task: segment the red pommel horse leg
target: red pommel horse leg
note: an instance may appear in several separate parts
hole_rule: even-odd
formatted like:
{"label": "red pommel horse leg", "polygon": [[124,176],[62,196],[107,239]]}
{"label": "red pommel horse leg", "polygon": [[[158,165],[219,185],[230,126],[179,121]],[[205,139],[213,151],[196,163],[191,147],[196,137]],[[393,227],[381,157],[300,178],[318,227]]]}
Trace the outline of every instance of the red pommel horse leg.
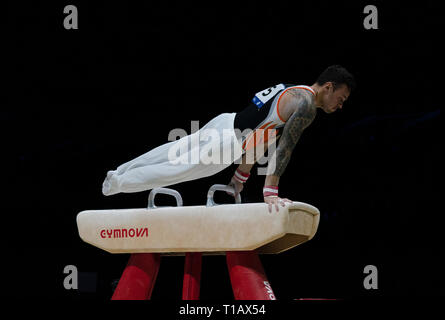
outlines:
{"label": "red pommel horse leg", "polygon": [[182,300],[199,300],[200,292],[201,266],[202,268],[202,253],[186,253],[185,258],[184,274],[183,283],[183,287]]}
{"label": "red pommel horse leg", "polygon": [[226,258],[228,267],[234,296],[236,300],[276,300],[275,296],[269,283],[257,253],[253,251],[241,251],[239,252],[226,252]]}
{"label": "red pommel horse leg", "polygon": [[[226,252],[226,258],[228,267],[234,296],[236,300],[276,300],[275,296],[269,283],[257,253],[253,251],[241,251],[239,252]],[[161,257],[160,253],[141,253],[137,254],[132,254],[113,295],[111,300],[150,300],[159,269]],[[202,262],[202,253],[187,253],[185,257],[185,262],[182,300],[198,300],[200,293],[200,286]]]}
{"label": "red pommel horse leg", "polygon": [[[160,265],[161,256],[157,253],[141,253],[139,254],[132,254],[126,267],[112,296],[112,300],[149,300],[151,296],[156,280]],[[183,300],[198,300],[200,292],[200,285],[202,258],[202,253],[187,253],[185,259],[183,290]]]}
{"label": "red pommel horse leg", "polygon": [[152,293],[159,269],[161,257],[159,253],[140,253],[136,254],[132,254],[115,290],[111,300],[146,300],[150,299]]}

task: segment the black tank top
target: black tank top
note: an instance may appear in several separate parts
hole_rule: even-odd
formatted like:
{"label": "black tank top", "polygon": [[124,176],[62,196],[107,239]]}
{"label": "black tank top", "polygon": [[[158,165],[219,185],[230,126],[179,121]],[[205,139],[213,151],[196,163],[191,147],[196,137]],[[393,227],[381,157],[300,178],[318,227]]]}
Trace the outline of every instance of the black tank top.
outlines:
{"label": "black tank top", "polygon": [[[276,97],[286,89],[286,88],[296,86],[291,84],[279,84],[259,92],[252,98],[252,102],[244,109],[236,114],[234,121],[234,128],[240,129],[242,131],[248,128],[253,130],[261,126],[259,125],[265,121],[263,120],[270,118],[271,114],[271,108]],[[277,124],[277,128],[279,127]]]}

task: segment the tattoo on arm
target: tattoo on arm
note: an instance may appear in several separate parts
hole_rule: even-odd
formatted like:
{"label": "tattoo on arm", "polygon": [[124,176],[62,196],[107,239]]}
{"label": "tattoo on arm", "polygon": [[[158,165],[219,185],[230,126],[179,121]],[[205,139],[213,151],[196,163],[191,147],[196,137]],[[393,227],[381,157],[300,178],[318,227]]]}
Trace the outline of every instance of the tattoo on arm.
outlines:
{"label": "tattoo on arm", "polygon": [[269,174],[278,176],[282,175],[290,159],[293,150],[301,135],[305,128],[311,124],[316,114],[316,110],[311,101],[304,93],[292,92],[293,90],[288,91],[295,97],[294,102],[296,105],[296,110],[287,121],[277,148],[272,156],[272,163],[275,163],[275,171]]}

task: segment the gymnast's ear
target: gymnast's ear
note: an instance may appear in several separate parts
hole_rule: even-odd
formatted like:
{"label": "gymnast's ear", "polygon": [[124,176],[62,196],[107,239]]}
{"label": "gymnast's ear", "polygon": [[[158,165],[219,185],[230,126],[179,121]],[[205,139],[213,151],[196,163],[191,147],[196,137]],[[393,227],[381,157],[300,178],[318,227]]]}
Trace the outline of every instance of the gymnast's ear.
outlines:
{"label": "gymnast's ear", "polygon": [[324,89],[329,92],[330,91],[334,91],[335,89],[334,83],[329,81],[322,85],[322,89]]}

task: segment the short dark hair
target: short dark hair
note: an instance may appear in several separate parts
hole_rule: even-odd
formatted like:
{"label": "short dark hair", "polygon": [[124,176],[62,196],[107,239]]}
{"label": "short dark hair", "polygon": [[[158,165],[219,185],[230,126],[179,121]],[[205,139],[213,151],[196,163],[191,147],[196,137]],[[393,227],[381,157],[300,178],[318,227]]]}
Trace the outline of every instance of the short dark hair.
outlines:
{"label": "short dark hair", "polygon": [[316,82],[317,84],[322,85],[328,82],[332,82],[334,86],[334,90],[339,86],[345,84],[348,88],[351,93],[355,89],[356,85],[354,77],[343,67],[339,65],[332,65],[325,69],[318,78]]}

